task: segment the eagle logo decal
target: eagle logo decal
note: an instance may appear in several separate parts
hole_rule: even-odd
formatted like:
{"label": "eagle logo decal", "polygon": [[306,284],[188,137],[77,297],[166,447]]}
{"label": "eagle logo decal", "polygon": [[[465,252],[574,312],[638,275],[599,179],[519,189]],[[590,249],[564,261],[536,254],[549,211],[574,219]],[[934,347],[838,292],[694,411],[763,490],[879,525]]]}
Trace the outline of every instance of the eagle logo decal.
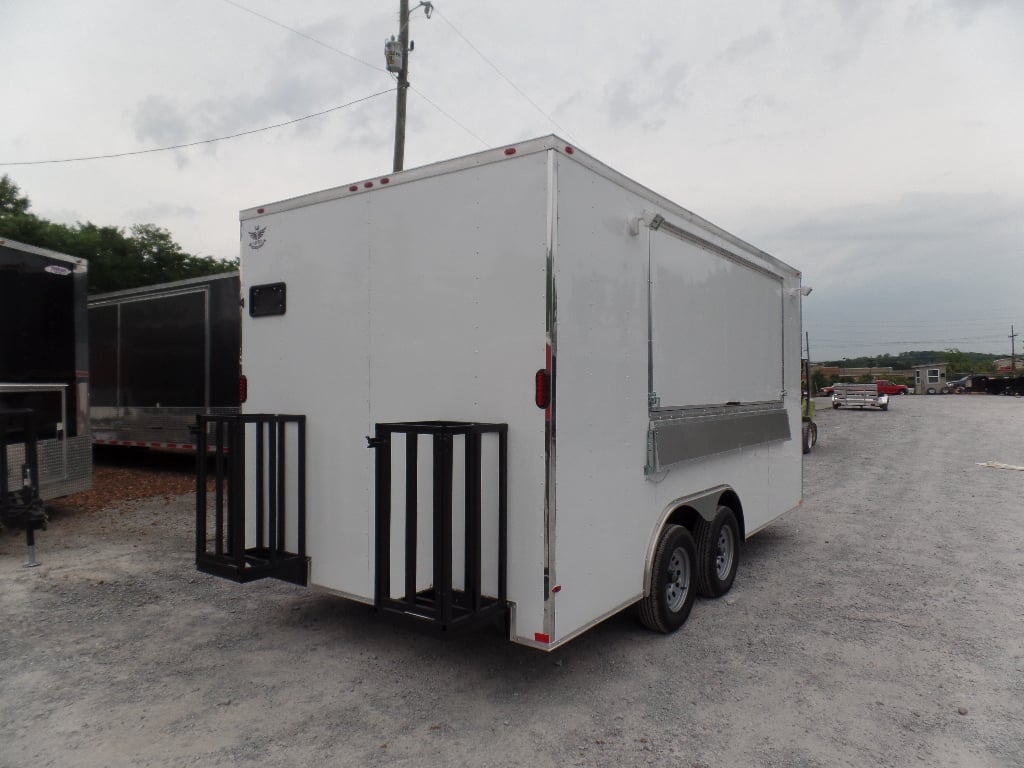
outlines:
{"label": "eagle logo decal", "polygon": [[254,230],[249,232],[250,241],[249,246],[252,249],[260,249],[267,243],[264,239],[264,235],[266,231],[266,227],[257,226]]}

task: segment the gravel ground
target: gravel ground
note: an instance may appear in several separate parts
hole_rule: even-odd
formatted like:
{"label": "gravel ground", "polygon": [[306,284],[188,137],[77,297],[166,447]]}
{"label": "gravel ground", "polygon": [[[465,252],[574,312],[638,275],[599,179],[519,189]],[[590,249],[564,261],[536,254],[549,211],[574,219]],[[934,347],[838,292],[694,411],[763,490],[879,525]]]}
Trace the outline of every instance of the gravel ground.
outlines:
{"label": "gravel ground", "polygon": [[[334,765],[339,766],[740,766],[1024,766],[1024,472],[979,466],[979,461],[1024,466],[1024,400],[1002,396],[895,397],[889,412],[833,411],[819,398],[820,443],[805,460],[805,504],[748,542],[734,588],[724,599],[697,602],[687,626],[672,636],[650,634],[626,611],[550,655],[511,644],[493,627],[446,639],[383,623],[366,607],[271,580],[241,586],[193,571],[193,499],[158,490],[152,498],[123,501],[99,511],[66,499],[38,540],[42,568],[25,569],[22,537],[0,533],[0,766]],[[98,492],[117,482],[97,476]]]}

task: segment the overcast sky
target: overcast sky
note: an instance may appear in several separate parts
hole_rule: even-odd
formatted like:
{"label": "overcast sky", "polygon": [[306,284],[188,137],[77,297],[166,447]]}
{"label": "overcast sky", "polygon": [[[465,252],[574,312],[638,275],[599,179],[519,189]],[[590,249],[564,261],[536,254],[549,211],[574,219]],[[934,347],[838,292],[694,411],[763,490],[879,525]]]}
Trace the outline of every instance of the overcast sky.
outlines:
{"label": "overcast sky", "polygon": [[[555,132],[609,165],[803,271],[814,291],[803,304],[814,359],[951,348],[1010,354],[1010,326],[1024,334],[1024,2],[1017,0],[517,0],[437,0],[432,18],[413,14],[406,168]],[[128,152],[231,135],[327,110],[395,87],[384,67],[383,40],[397,31],[397,0],[0,0],[4,76],[0,80],[0,165],[32,200],[34,213],[60,222],[165,226],[188,252],[227,258],[238,255],[238,210],[391,172],[395,95],[390,92],[291,126],[197,147],[111,159],[31,165],[13,163]]]}

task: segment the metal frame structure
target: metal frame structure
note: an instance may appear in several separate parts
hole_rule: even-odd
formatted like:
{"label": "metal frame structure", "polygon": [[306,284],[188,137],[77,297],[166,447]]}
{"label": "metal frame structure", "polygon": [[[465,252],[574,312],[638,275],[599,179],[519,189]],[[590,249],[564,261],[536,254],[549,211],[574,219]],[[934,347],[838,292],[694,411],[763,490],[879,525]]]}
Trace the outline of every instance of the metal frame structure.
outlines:
{"label": "metal frame structure", "polygon": [[[207,463],[197,458],[196,560],[197,570],[241,582],[270,577],[305,586],[309,584],[309,560],[306,551],[305,466],[305,416],[252,414],[241,416],[197,416],[197,456],[205,456],[208,446],[213,452],[215,486],[211,543],[210,516],[207,499]],[[297,448],[295,468],[295,509],[292,530],[287,527],[288,464],[286,433],[288,425],[295,425]],[[254,449],[255,472],[253,485],[246,485],[246,445],[251,436]],[[255,490],[252,514],[247,514],[247,490]],[[296,541],[296,552],[286,548],[290,536]],[[208,427],[214,436],[212,447],[207,445]]]}
{"label": "metal frame structure", "polygon": [[[376,544],[374,605],[377,610],[429,621],[442,630],[490,617],[507,609],[507,443],[508,425],[437,421],[433,422],[377,424],[374,437],[368,440],[370,448],[375,449],[375,528]],[[498,484],[497,526],[498,589],[496,599],[482,596],[482,465],[481,436],[496,432],[499,443],[497,464]],[[432,570],[431,586],[424,590],[417,586],[419,507],[418,481],[420,436],[430,436],[432,445],[432,499],[431,516],[432,540],[428,557]],[[457,436],[465,440],[464,584],[461,590],[455,587],[453,577],[453,496],[454,460],[453,443]],[[395,434],[405,435],[405,516],[397,521],[393,514],[392,442]],[[400,600],[392,597],[391,574],[391,547],[393,524],[401,523],[404,540],[404,591]]]}

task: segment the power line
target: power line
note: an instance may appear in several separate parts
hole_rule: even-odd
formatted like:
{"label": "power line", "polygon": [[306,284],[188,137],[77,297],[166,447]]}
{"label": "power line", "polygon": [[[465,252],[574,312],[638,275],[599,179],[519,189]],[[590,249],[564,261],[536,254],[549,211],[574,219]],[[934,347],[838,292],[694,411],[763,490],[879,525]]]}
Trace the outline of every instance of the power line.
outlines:
{"label": "power line", "polygon": [[219,142],[280,128],[313,118],[325,115],[389,93],[396,90],[392,88],[340,105],[315,113],[272,125],[244,131],[230,135],[184,143],[170,146],[107,154],[58,159],[6,162],[0,162],[0,166],[21,166],[63,163],[115,158],[161,152]]}
{"label": "power line", "polygon": [[370,63],[337,48],[314,37],[267,16],[257,12],[232,0],[221,0],[224,2],[239,9],[304,38],[311,42],[339,54],[356,62],[379,72],[387,73],[386,69]]}
{"label": "power line", "polygon": [[482,144],[486,149],[494,146],[486,142],[475,133],[443,109],[424,94],[420,90],[413,86],[409,85],[410,90],[416,92],[419,97],[423,99],[436,110],[456,124]]}
{"label": "power line", "polygon": [[442,12],[435,8],[434,12],[441,17],[464,42],[486,63],[518,93],[543,116],[563,133],[565,137],[576,143],[576,139],[550,115],[539,106],[491,61],[459,30],[448,19]]}

